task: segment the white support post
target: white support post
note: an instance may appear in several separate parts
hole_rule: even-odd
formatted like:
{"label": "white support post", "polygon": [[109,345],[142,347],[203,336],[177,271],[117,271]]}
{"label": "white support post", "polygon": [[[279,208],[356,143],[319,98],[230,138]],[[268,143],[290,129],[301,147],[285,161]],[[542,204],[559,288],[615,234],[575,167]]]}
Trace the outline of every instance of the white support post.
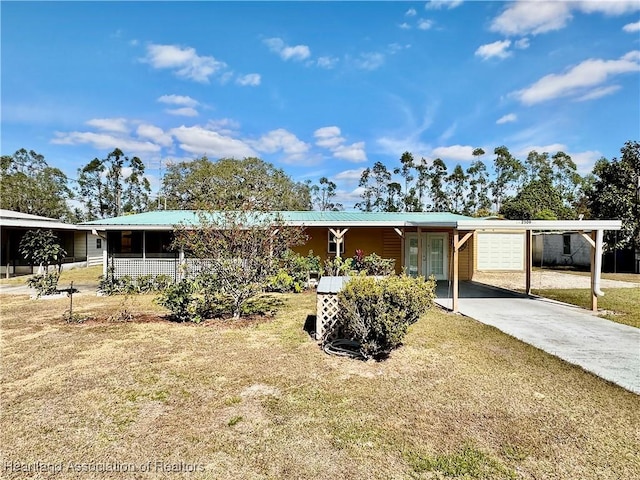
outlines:
{"label": "white support post", "polygon": [[108,268],[108,253],[106,243],[103,249],[102,254],[103,260],[102,258],[103,270],[103,277],[105,277],[106,279]]}
{"label": "white support post", "polygon": [[344,235],[348,232],[348,228],[342,229],[334,229],[330,228],[329,230],[333,236],[335,240],[336,246],[336,257],[341,257],[341,251],[343,240]]}

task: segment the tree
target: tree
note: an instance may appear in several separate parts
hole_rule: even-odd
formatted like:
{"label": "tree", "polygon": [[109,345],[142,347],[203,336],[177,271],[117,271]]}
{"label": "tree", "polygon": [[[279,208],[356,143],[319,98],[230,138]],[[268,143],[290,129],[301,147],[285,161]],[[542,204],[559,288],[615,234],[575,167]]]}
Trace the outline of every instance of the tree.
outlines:
{"label": "tree", "polygon": [[192,161],[184,161],[168,166],[166,174],[163,179],[162,193],[166,199],[167,209],[226,210],[252,209],[257,210],[311,210],[310,187],[303,183],[295,182],[282,170],[258,158],[233,159],[224,158],[212,163],[206,156]]}
{"label": "tree", "polygon": [[487,216],[491,210],[491,201],[489,197],[489,188],[490,184],[486,165],[478,158],[486,153],[481,148],[477,148],[472,152],[475,159],[466,171],[469,181],[469,192],[464,210],[465,215],[472,215]]}
{"label": "tree", "polygon": [[568,219],[575,218],[573,210],[565,205],[561,192],[551,183],[550,179],[545,180],[541,179],[534,179],[522,187],[514,197],[507,198],[502,205],[500,212],[508,219],[536,219],[545,220]]}
{"label": "tree", "polygon": [[460,164],[457,164],[452,173],[446,179],[448,186],[447,190],[448,190],[451,207],[453,212],[458,213],[462,213],[465,209],[465,196],[467,192],[467,182],[469,178],[465,173]]}
{"label": "tree", "polygon": [[66,203],[73,195],[67,184],[68,180],[66,176],[60,169],[51,167],[46,162],[44,156],[32,150],[28,151],[24,148],[17,151],[12,155],[3,155],[0,161],[0,208],[36,215],[65,220],[74,220],[73,215]]}
{"label": "tree", "polygon": [[82,168],[78,170],[78,195],[85,208],[85,216],[87,220],[119,216],[123,214],[140,213],[146,211],[149,207],[150,183],[144,175],[145,165],[138,157],[127,158],[120,149],[116,148],[102,160],[95,158]]}
{"label": "tree", "polygon": [[60,241],[54,232],[50,230],[42,230],[30,230],[25,233],[22,238],[19,245],[19,251],[22,256],[33,264],[39,265],[39,274],[44,269],[46,273],[52,263],[56,263],[60,267],[66,252],[60,244]]}
{"label": "tree", "polygon": [[400,202],[401,186],[396,182],[392,182],[392,175],[384,164],[378,161],[372,168],[365,169],[362,174],[359,185],[362,189],[361,196],[364,201],[356,203],[355,207],[367,212],[374,211],[382,212],[387,211],[400,211]]}
{"label": "tree", "polygon": [[314,185],[310,186],[310,190],[314,206],[320,211],[339,211],[343,210],[343,205],[340,203],[336,203],[333,201],[336,195],[336,191],[337,187],[335,183],[331,181],[326,177],[322,176],[319,180],[319,185]]}
{"label": "tree", "polygon": [[608,248],[629,249],[640,249],[640,143],[636,141],[627,141],[621,149],[622,155],[620,159],[615,158],[610,161],[604,158],[596,162],[593,170],[594,178],[593,183],[587,195],[589,208],[593,217],[597,219],[622,219],[622,231],[617,235],[618,243],[615,242],[615,232],[605,232],[605,239]]}
{"label": "tree", "polygon": [[432,202],[431,209],[433,211],[439,212],[448,211],[451,209],[451,204],[445,188],[445,184],[447,177],[447,167],[443,160],[436,158],[428,169],[428,176],[430,184],[429,190]]}
{"label": "tree", "polygon": [[304,243],[305,238],[302,227],[291,227],[284,224],[277,214],[261,211],[234,211],[200,212],[198,225],[181,225],[176,230],[175,246],[189,252],[191,256],[201,260],[198,270],[208,278],[208,288],[231,300],[233,317],[239,318],[247,301],[265,290],[269,278],[277,273],[280,261],[291,247]]}
{"label": "tree", "polygon": [[401,166],[402,167],[394,169],[394,174],[399,174],[404,182],[404,187],[401,192],[402,200],[402,210],[409,212],[421,211],[422,210],[417,188],[413,185],[413,182],[416,178],[414,174],[417,170],[413,155],[409,152],[405,151],[400,158]]}
{"label": "tree", "polygon": [[502,203],[508,191],[515,187],[525,172],[525,168],[519,160],[512,156],[507,147],[503,146],[495,148],[494,153],[496,156],[494,163],[495,178],[491,183],[491,191],[496,208],[496,211],[500,211]]}

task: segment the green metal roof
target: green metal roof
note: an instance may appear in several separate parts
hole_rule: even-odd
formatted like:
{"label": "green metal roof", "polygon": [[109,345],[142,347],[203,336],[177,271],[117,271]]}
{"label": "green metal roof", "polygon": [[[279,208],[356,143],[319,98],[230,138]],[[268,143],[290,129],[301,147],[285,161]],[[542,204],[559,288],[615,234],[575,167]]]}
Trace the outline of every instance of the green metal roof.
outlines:
{"label": "green metal roof", "polygon": [[[585,220],[529,221],[481,219],[445,212],[361,212],[351,211],[331,212],[309,211],[282,211],[278,212],[255,212],[249,214],[248,223],[252,214],[257,220],[262,215],[270,215],[286,224],[313,227],[347,228],[352,227],[387,227],[398,228],[407,227],[456,228],[462,230],[564,230],[579,231],[604,230],[619,230],[622,223],[618,220]],[[78,228],[102,230],[171,230],[178,225],[198,225],[201,214],[210,215],[212,223],[218,219],[222,212],[207,213],[190,210],[168,210],[129,215],[82,223]]]}
{"label": "green metal roof", "polygon": [[[334,212],[306,211],[282,211],[264,213],[281,219],[286,223],[295,225],[316,226],[387,226],[398,227],[414,225],[453,226],[460,220],[469,220],[473,218],[444,212],[420,212],[412,213],[404,212],[400,213],[384,212],[350,212],[346,211]],[[193,225],[199,223],[199,212],[191,210],[168,210],[142,213],[86,222],[80,225],[102,229],[141,229],[145,227],[151,229],[166,229],[180,224]],[[212,220],[215,220],[216,212],[212,212]],[[261,215],[257,211],[255,215]]]}

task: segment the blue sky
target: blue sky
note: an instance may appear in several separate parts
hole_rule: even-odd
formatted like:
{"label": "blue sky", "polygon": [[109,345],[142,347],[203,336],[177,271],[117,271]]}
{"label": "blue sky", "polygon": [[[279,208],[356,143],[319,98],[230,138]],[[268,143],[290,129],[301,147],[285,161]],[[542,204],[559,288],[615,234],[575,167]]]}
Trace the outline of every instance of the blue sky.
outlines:
{"label": "blue sky", "polygon": [[640,1],[524,2],[176,2],[1,2],[1,53],[2,155],[23,147],[44,154],[48,162],[76,179],[77,169],[95,157],[103,158],[116,147],[145,161],[156,188],[161,164],[205,156],[211,158],[257,156],[276,165],[300,182],[326,176],[338,183],[340,199],[348,206],[358,199],[357,183],[362,170],[379,160],[393,168],[405,150],[428,161],[440,156],[452,170],[457,162],[468,167],[474,147],[486,149],[485,163],[491,163],[493,148],[504,144],[523,161],[529,150],[569,153],[585,174],[599,157],[615,158],[625,141],[640,138]]}

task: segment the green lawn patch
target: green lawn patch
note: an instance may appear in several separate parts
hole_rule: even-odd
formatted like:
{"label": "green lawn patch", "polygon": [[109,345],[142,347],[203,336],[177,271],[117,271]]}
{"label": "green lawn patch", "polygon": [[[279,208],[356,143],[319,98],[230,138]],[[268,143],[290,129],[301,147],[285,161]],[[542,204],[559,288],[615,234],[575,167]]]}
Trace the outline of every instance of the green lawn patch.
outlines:
{"label": "green lawn patch", "polygon": [[[604,290],[605,296],[598,298],[598,308],[603,311],[602,317],[620,323],[629,325],[640,328],[640,288],[621,288],[617,289],[608,289]],[[551,290],[535,290],[535,294],[543,297],[568,303],[587,309],[591,309],[591,294],[589,289],[553,289]]]}

